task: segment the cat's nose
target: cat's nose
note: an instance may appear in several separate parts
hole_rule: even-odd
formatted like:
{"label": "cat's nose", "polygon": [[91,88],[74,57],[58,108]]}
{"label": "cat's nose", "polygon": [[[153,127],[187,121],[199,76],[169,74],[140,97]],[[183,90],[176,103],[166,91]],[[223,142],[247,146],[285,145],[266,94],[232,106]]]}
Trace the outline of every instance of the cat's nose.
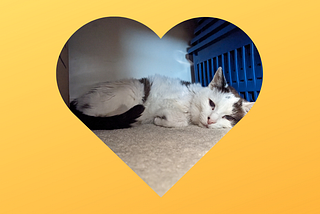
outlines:
{"label": "cat's nose", "polygon": [[209,124],[213,124],[217,122],[213,120],[209,117],[206,119],[208,119],[207,123]]}

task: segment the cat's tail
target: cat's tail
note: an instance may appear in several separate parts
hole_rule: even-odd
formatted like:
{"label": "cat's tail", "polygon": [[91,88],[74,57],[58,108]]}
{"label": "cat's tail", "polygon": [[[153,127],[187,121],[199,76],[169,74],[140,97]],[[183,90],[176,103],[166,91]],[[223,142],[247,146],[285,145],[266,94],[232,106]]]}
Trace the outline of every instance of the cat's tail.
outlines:
{"label": "cat's tail", "polygon": [[123,114],[107,117],[99,117],[89,116],[84,114],[80,111],[76,109],[77,102],[73,101],[70,104],[70,109],[88,128],[92,130],[107,130],[120,129],[127,128],[131,127],[131,124],[135,122],[138,117],[140,117],[143,112],[145,108],[143,105],[137,105],[133,107],[124,113]]}

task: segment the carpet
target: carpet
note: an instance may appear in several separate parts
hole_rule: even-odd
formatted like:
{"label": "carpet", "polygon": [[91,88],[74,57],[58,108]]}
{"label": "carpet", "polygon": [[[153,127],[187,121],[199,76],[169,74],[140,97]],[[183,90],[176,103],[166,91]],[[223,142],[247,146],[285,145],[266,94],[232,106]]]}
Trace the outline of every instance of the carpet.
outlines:
{"label": "carpet", "polygon": [[231,129],[207,129],[192,125],[184,128],[169,128],[159,127],[152,124],[147,124],[127,129],[115,130],[95,130],[94,133],[116,154],[142,179],[161,197],[194,165],[226,134]]}

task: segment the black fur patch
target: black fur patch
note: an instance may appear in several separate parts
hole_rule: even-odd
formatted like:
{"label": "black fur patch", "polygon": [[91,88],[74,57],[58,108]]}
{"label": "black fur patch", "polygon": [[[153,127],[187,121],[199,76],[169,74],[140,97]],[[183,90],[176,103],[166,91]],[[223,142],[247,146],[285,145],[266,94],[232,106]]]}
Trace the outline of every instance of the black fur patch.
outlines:
{"label": "black fur patch", "polygon": [[191,83],[191,82],[181,80],[180,83],[182,85],[184,85],[188,87]]}
{"label": "black fur patch", "polygon": [[230,92],[236,96],[234,97],[240,98],[241,98],[241,97],[237,91],[236,90],[236,89],[231,86],[228,86],[229,92]]}
{"label": "black fur patch", "polygon": [[138,117],[140,117],[143,112],[145,108],[143,105],[137,105],[133,107],[126,112],[122,114],[109,117],[98,117],[86,115],[81,112],[82,111],[77,110],[77,101],[72,101],[70,104],[70,109],[89,129],[94,130],[107,130],[118,129],[127,128],[131,127],[131,124],[135,122]]}
{"label": "black fur patch", "polygon": [[245,112],[242,107],[242,99],[239,99],[239,101],[233,105],[233,112],[231,116],[232,116],[232,120],[230,120],[233,127],[235,125],[244,117],[245,113]]}
{"label": "black fur patch", "polygon": [[[213,87],[217,89],[222,93],[227,93],[232,92],[233,94],[233,90],[237,93],[235,89],[233,87],[229,86],[225,87],[226,83],[225,85],[224,79],[225,78],[221,79],[218,79],[220,82],[222,79],[223,83],[219,84],[215,84]],[[217,76],[216,78],[218,78]]]}
{"label": "black fur patch", "polygon": [[143,84],[144,86],[144,97],[142,99],[143,103],[147,101],[145,100],[147,100],[150,93],[151,88],[152,84],[150,82],[148,78],[143,78],[139,79],[139,82]]}
{"label": "black fur patch", "polygon": [[225,93],[229,93],[231,91],[229,87],[216,87],[220,92]]}

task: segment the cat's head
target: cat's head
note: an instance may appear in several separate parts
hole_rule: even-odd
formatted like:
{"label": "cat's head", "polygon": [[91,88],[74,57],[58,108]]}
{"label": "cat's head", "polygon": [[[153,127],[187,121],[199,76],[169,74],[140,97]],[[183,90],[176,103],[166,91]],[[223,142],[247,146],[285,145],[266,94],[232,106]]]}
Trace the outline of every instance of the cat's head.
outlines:
{"label": "cat's head", "polygon": [[208,86],[197,91],[191,104],[191,121],[195,124],[207,128],[229,128],[233,127],[236,123],[240,121],[250,109],[255,102],[249,102],[240,97],[237,91],[232,87],[228,85],[223,74],[221,66],[216,72],[211,82]]}

